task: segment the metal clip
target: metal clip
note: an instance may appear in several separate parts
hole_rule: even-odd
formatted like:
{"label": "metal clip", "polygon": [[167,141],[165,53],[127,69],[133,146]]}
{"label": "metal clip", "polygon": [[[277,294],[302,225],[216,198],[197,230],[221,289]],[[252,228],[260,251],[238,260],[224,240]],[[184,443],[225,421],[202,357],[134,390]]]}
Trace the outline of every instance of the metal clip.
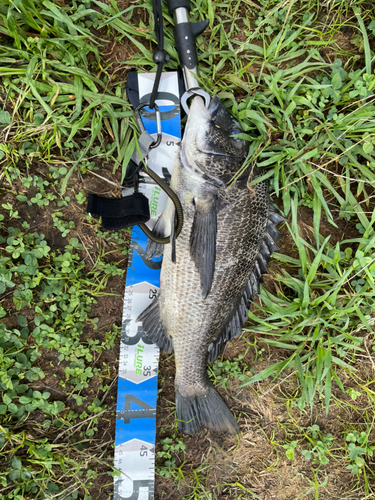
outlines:
{"label": "metal clip", "polygon": [[197,86],[196,88],[192,88],[186,91],[181,98],[181,105],[187,115],[189,114],[188,99],[193,96],[198,95],[204,98],[206,107],[207,109],[210,103],[210,98],[209,94]]}
{"label": "metal clip", "polygon": [[[156,119],[157,133],[157,137],[155,141],[150,145],[150,149],[154,149],[160,145],[162,138],[161,117],[158,105],[155,103],[154,105],[155,109]],[[135,112],[135,117],[138,125],[142,134],[145,130],[141,117],[140,110],[150,105],[150,102],[144,102],[146,103],[141,103],[136,107]]]}

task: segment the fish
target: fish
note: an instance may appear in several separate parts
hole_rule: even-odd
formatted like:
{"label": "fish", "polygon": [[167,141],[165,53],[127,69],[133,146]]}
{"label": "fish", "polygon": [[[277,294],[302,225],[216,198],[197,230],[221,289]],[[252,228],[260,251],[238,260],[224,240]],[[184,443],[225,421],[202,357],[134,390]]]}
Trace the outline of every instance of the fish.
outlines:
{"label": "fish", "polygon": [[184,224],[180,234],[176,239],[174,206],[170,199],[153,230],[155,235],[162,237],[170,235],[170,243],[163,246],[149,240],[146,249],[147,258],[163,255],[160,278],[159,293],[148,307],[137,318],[149,340],[168,353],[174,352],[176,368],[175,382],[176,414],[179,429],[187,435],[195,434],[205,428],[219,432],[239,433],[239,427],[236,419],[209,379],[207,372],[207,362],[213,362],[227,342],[240,334],[247,318],[250,303],[259,292],[262,274],[268,273],[267,265],[273,252],[278,250],[277,241],[281,235],[276,225],[284,219],[270,201],[268,183],[263,179],[249,187],[250,182],[263,174],[256,165],[245,167],[250,143],[243,138],[244,131],[238,120],[230,113],[217,96],[212,97],[208,108],[201,97],[197,96],[192,101],[184,134],[174,165],[170,184],[183,206]]}

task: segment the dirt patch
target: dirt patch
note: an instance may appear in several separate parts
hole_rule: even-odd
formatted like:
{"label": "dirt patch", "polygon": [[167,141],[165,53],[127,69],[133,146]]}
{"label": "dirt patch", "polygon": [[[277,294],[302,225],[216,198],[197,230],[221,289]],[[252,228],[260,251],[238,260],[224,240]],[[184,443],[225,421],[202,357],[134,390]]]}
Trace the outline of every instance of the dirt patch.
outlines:
{"label": "dirt patch", "polygon": [[[344,394],[336,387],[333,394],[343,402],[340,406],[333,405],[327,415],[317,399],[312,410],[286,407],[284,397],[293,395],[296,389],[296,382],[293,377],[277,383],[267,380],[257,383],[253,386],[240,388],[237,380],[225,391],[219,390],[233,412],[238,416],[241,432],[238,441],[235,437],[204,431],[192,437],[184,437],[177,432],[176,437],[185,439],[186,451],[183,457],[179,456],[180,466],[183,462],[184,475],[177,490],[175,481],[161,476],[156,476],[156,499],[178,500],[193,494],[197,486],[192,477],[193,471],[197,471],[206,491],[210,491],[213,499],[237,499],[239,491],[244,491],[244,498],[252,498],[254,493],[264,500],[279,499],[283,500],[300,498],[315,499],[319,488],[319,498],[329,499],[360,498],[349,496],[356,483],[356,477],[347,470],[348,456],[332,453],[328,454],[329,464],[317,467],[313,459],[308,460],[296,451],[293,459],[287,458],[284,444],[296,440],[308,449],[309,441],[305,436],[310,435],[308,428],[318,424],[322,436],[333,435],[334,449],[345,449],[345,435],[352,426],[362,427],[365,423],[363,417],[368,400],[364,394],[355,401],[356,411],[349,410],[352,400],[348,394]],[[163,448],[160,441],[169,436],[174,425],[174,390],[173,386],[174,370],[173,358],[166,360],[166,356],[162,355],[157,419],[158,433],[156,451],[160,452]],[[254,372],[259,372],[263,367],[282,359],[282,350],[270,349],[266,360],[253,362]],[[243,352],[248,345],[242,337],[233,341],[224,352],[223,358]],[[246,358],[247,363],[256,359],[255,351],[250,349]],[[368,373],[357,364],[359,378]],[[319,487],[314,486],[316,480]]]}
{"label": "dirt patch", "polygon": [[[66,408],[50,425],[42,411],[34,411],[22,424],[27,436],[32,439],[46,438],[58,447],[70,444],[70,457],[96,469],[90,490],[94,500],[107,500],[113,493],[112,477],[108,475],[113,463],[113,441],[115,436],[118,360],[120,339],[119,334],[122,320],[123,298],[125,277],[113,275],[107,279],[106,295],[100,294],[93,299],[88,322],[83,329],[79,344],[84,347],[91,345],[98,346],[91,350],[91,361],[84,364],[93,374],[81,392],[68,380],[66,369],[72,364],[54,349],[39,347],[40,356],[33,365],[44,372],[43,378],[29,383],[29,389],[50,394],[49,403],[62,402]],[[45,196],[56,196],[48,205],[40,206],[33,199],[41,190],[40,186],[25,187],[18,178],[13,181],[12,191],[8,190],[2,197],[2,204],[9,203],[20,218],[9,219],[9,212],[0,206],[0,213],[5,216],[9,226],[27,233],[36,232],[44,237],[51,250],[43,265],[48,268],[54,256],[61,254],[73,238],[82,246],[73,250],[84,264],[82,279],[93,280],[99,254],[101,261],[109,265],[116,263],[119,269],[126,269],[127,256],[123,253],[129,242],[129,232],[123,231],[121,243],[108,237],[102,237],[99,223],[86,214],[86,203],[78,203],[76,196],[83,189],[85,193],[94,192],[103,196],[118,196],[120,192],[120,172],[112,173],[113,164],[101,164],[100,175],[110,183],[88,172],[83,178],[80,172],[74,172],[69,180],[67,189],[63,196],[58,192],[48,169],[42,164],[35,162],[29,167],[29,175],[50,183],[45,188]],[[2,306],[15,314],[9,314],[2,320],[9,329],[18,328],[17,315],[26,317],[30,332],[35,328],[35,308],[24,307],[16,312],[11,293],[3,295]],[[106,409],[96,416],[88,409],[95,401]],[[62,227],[56,227],[55,221],[63,224],[73,223],[65,236]],[[32,201],[30,205],[15,198],[21,195]],[[35,346],[35,339],[31,334],[27,340],[30,347]],[[57,205],[69,196],[69,204]],[[25,221],[31,226],[25,231],[22,225]],[[34,289],[36,294],[42,290],[41,285]],[[71,420],[71,412],[77,415],[76,420]],[[63,425],[70,421],[74,422],[71,427]],[[114,326],[118,327],[116,335],[109,333],[114,331]],[[59,213],[58,220],[52,217]],[[108,336],[108,350],[105,344]]]}

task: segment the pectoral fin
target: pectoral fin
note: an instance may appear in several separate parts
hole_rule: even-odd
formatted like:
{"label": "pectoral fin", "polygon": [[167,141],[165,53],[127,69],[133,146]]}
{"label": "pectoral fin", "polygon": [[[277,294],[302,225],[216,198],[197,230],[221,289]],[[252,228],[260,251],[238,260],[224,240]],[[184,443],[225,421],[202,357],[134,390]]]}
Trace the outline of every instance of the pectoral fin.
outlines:
{"label": "pectoral fin", "polygon": [[[176,243],[175,220],[175,209],[173,203],[168,200],[166,208],[160,216],[153,229],[153,232],[155,236],[163,238],[170,236],[172,247],[172,261],[175,262],[175,247]],[[159,244],[149,239],[147,243],[146,252],[146,257],[151,260],[154,255],[157,257],[163,255],[164,249],[164,244]]]}
{"label": "pectoral fin", "polygon": [[216,197],[211,203],[198,201],[196,204],[196,210],[194,218],[190,240],[190,254],[195,263],[200,274],[202,290],[202,294],[205,298],[210,291],[213,279],[215,267],[216,249],[217,216],[216,209]]}

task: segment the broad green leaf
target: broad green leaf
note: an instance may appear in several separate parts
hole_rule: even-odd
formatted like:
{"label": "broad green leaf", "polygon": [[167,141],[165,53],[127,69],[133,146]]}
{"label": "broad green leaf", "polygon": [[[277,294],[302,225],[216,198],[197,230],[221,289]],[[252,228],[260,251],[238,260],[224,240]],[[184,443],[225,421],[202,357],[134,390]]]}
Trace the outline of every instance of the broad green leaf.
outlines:
{"label": "broad green leaf", "polygon": [[343,83],[340,75],[339,72],[336,72],[333,77],[331,81],[333,89],[339,89],[342,87],[342,83]]}

